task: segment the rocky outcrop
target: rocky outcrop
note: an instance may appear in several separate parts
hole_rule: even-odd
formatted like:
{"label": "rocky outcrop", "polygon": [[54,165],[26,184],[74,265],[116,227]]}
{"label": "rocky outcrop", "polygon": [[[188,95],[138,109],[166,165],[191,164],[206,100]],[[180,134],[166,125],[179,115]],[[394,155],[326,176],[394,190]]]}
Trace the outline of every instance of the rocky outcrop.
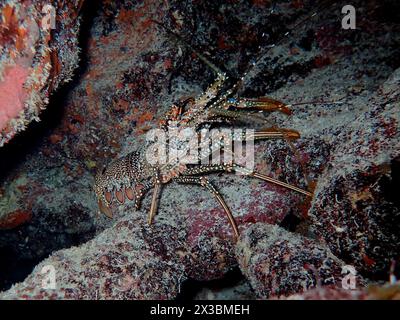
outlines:
{"label": "rocky outcrop", "polygon": [[17,133],[24,130],[30,122],[34,120],[39,121],[39,115],[48,104],[50,95],[63,83],[71,80],[74,70],[77,66],[79,57],[78,38],[80,17],[79,13],[84,0],[58,1],[21,1],[7,0],[0,3],[0,17],[2,21],[0,29],[0,147],[11,139]]}

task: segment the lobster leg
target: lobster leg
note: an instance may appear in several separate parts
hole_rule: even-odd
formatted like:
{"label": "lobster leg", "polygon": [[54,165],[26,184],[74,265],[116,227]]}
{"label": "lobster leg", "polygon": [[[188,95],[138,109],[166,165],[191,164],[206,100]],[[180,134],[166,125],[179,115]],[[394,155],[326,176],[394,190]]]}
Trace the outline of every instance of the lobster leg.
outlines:
{"label": "lobster leg", "polygon": [[278,111],[288,115],[292,113],[290,109],[287,105],[280,101],[273,99],[269,97],[260,97],[258,98],[242,98],[236,99],[232,98],[227,100],[224,104],[224,106],[231,106],[236,109],[240,109],[266,111],[270,112],[273,111]]}
{"label": "lobster leg", "polygon": [[162,183],[161,184],[159,173],[157,169],[154,169],[155,176],[154,187],[151,203],[148,218],[148,224],[151,225],[154,217],[157,211],[159,199],[161,191]]}
{"label": "lobster leg", "polygon": [[160,183],[156,183],[153,192],[152,199],[148,217],[148,224],[151,225],[154,217],[157,211],[158,203],[161,190],[161,185]]}
{"label": "lobster leg", "polygon": [[249,172],[249,170],[244,167],[242,167],[235,165],[233,169],[237,172],[243,173],[256,178],[272,183],[303,194],[309,197],[313,197],[313,193],[281,181],[270,177],[264,174],[255,171]]}
{"label": "lobster leg", "polygon": [[[289,147],[298,159],[301,159],[298,152],[291,140],[298,139],[301,135],[295,130],[272,127],[269,128],[257,130],[252,134],[243,134],[239,139],[235,138],[237,140],[245,141],[251,138],[254,138],[254,140],[264,139],[279,138],[285,139]],[[219,107],[214,107],[209,110],[211,116],[217,116],[223,119],[227,119],[232,121],[239,120],[246,121],[251,120],[265,122],[269,121],[265,118],[258,114],[244,112],[237,110],[229,110]],[[304,164],[301,164],[303,168],[304,174],[308,185],[312,184],[311,183],[309,178],[305,171]]]}
{"label": "lobster leg", "polygon": [[236,238],[240,237],[239,236],[239,231],[235,220],[231,212],[231,211],[224,200],[220,194],[216,189],[206,177],[199,177],[186,176],[182,177],[178,177],[173,180],[179,183],[192,184],[197,184],[202,186],[208,189],[215,197],[221,205],[223,208],[226,214],[231,225]]}
{"label": "lobster leg", "polygon": [[208,165],[203,165],[197,168],[189,168],[181,174],[190,176],[195,175],[207,174],[214,172],[236,172],[245,174],[249,176],[253,177],[272,183],[303,194],[307,196],[312,197],[313,193],[309,191],[300,188],[281,181],[270,177],[261,173],[255,171],[251,171],[244,167],[234,164],[233,165],[229,164],[212,164]]}
{"label": "lobster leg", "polygon": [[[298,131],[290,129],[272,127],[256,130],[252,133],[244,134],[238,139],[244,141],[250,139],[260,140],[261,139],[271,139],[275,138],[280,139],[284,139],[288,141],[293,140],[300,138],[300,135]],[[238,111],[214,108],[211,108],[209,111],[212,116],[216,116],[221,119],[236,120],[241,121],[239,120],[245,121],[252,120],[260,122],[264,122],[269,121],[264,117],[263,117],[258,114],[245,113]]]}
{"label": "lobster leg", "polygon": [[[235,121],[247,122],[251,120],[257,123],[267,123],[269,122],[267,118],[258,113],[251,112],[251,110],[242,111],[240,110],[229,110],[222,108],[213,107],[208,110],[209,114],[209,119],[212,119],[216,117],[228,120]],[[286,130],[284,129],[278,129],[277,127],[277,130]]]}
{"label": "lobster leg", "polygon": [[252,138],[256,140],[263,139],[275,139],[273,138],[282,139],[296,139],[300,138],[300,136],[299,132],[295,130],[288,129],[264,128],[266,129],[256,130],[255,129],[254,133],[248,135],[247,138]]}

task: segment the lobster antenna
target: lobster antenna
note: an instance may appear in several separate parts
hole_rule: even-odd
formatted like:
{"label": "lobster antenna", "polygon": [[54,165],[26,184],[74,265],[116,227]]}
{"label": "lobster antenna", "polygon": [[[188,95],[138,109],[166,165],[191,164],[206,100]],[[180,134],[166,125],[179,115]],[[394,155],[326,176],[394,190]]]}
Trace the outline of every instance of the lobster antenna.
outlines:
{"label": "lobster antenna", "polygon": [[[326,5],[322,5],[318,8],[311,14],[302,19],[298,22],[293,25],[280,39],[273,44],[269,45],[265,52],[257,57],[251,64],[250,68],[241,75],[238,80],[233,86],[233,88],[238,88],[243,82],[245,78],[250,72],[252,69],[271,49],[280,44],[290,35],[293,30],[302,25],[307,21],[317,15],[319,11],[324,9],[331,5],[330,0],[321,2],[324,4],[326,1]],[[198,58],[204,62],[208,66],[219,76],[225,76],[226,74],[202,54],[192,46],[180,35],[176,33],[168,28],[163,24],[155,20],[151,20],[155,23],[163,28],[167,33],[171,35],[179,41],[182,44],[190,49],[194,53],[198,56]],[[261,44],[258,49],[260,50],[262,49]],[[266,35],[263,32],[262,36]],[[273,13],[274,9],[270,12]]]}
{"label": "lobster antenna", "polygon": [[183,37],[169,29],[161,23],[155,20],[153,20],[153,22],[160,26],[168,33],[178,40],[180,43],[189,48],[192,52],[196,54],[200,60],[204,62],[207,66],[211,68],[217,75],[221,76],[225,76],[225,72],[224,72],[209,60],[186,41]]}
{"label": "lobster antenna", "polygon": [[289,107],[303,105],[310,105],[327,104],[342,104],[345,102],[341,101],[324,101],[320,100],[322,101],[305,101],[297,103],[286,104],[286,107]]}
{"label": "lobster antenna", "polygon": [[[268,47],[264,53],[259,55],[252,63],[252,64],[248,70],[244,72],[234,86],[234,87],[239,88],[243,83],[246,77],[252,69],[271,49],[280,44],[291,34],[292,30],[294,30],[299,26],[303,25],[307,21],[311,19],[317,15],[318,11],[322,10],[326,8],[332,4],[328,1],[324,3],[317,9],[311,14],[302,19],[298,22],[293,25],[278,41]],[[283,130],[281,130],[269,121],[266,121],[271,123],[272,126],[279,131],[281,131],[286,142],[289,148],[293,153],[300,165],[303,172],[304,178],[310,192],[314,192],[310,188],[312,184],[308,174],[304,163],[301,159],[300,155],[297,149],[291,140],[286,137]],[[313,101],[309,104],[319,104],[324,102]],[[294,105],[307,104],[305,103],[296,103],[290,105]],[[258,49],[261,50],[261,45]]]}

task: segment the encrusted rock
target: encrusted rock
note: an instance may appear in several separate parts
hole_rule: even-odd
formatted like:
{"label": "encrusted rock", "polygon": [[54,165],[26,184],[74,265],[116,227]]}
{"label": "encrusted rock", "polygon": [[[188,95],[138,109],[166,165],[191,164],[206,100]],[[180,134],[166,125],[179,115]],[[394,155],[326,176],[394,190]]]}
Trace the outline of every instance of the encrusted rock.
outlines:
{"label": "encrusted rock", "polygon": [[[216,252],[221,256],[225,249],[214,245],[202,244],[202,251],[194,251],[186,241],[187,233],[182,217],[176,217],[174,224],[168,223],[154,225],[149,227],[142,220],[142,216],[137,213],[120,220],[117,224],[101,233],[94,239],[80,246],[56,252],[35,267],[31,275],[23,282],[15,285],[8,291],[0,294],[0,299],[171,299],[176,297],[183,282],[189,274],[196,275],[193,269],[203,270],[199,273],[205,278],[209,278],[226,268],[219,265],[224,259],[209,252]],[[211,261],[217,261],[215,267]]]}
{"label": "encrusted rock", "polygon": [[259,298],[279,297],[305,291],[316,286],[339,286],[343,277],[341,273],[344,262],[335,257],[327,247],[297,234],[289,232],[278,226],[256,223],[250,227],[244,232],[236,246],[236,255],[241,269]]}
{"label": "encrusted rock", "polygon": [[25,129],[28,124],[33,120],[39,121],[39,114],[47,106],[50,95],[63,83],[71,80],[74,71],[78,63],[79,48],[77,43],[80,22],[79,13],[84,0],[54,1],[23,1],[7,0],[0,3],[0,46],[1,50],[0,55],[0,147],[7,142],[17,133]]}
{"label": "encrusted rock", "polygon": [[297,294],[287,297],[288,300],[400,300],[400,282],[394,283],[387,283],[379,285],[373,285],[367,288],[360,288],[353,290],[324,287],[316,288],[300,294]]}

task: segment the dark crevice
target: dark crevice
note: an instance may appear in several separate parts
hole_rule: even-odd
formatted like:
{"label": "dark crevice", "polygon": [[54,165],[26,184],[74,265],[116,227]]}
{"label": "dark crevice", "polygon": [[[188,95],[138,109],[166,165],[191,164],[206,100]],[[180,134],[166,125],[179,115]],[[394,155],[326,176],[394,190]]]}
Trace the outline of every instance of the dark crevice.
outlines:
{"label": "dark crevice", "polygon": [[303,220],[299,217],[292,213],[290,213],[286,215],[282,221],[281,220],[280,226],[285,229],[292,232],[295,232],[298,226]]}
{"label": "dark crevice", "polygon": [[182,285],[179,293],[177,297],[176,296],[176,301],[183,302],[187,301],[191,301],[196,298],[196,296],[202,289],[206,288],[212,291],[220,291],[221,289],[233,287],[237,285],[245,279],[239,268],[238,267],[229,271],[225,274],[223,278],[214,280],[206,281],[202,281],[191,279],[186,280]]}
{"label": "dark crevice", "polygon": [[35,266],[40,262],[40,258],[34,259],[21,259],[17,256],[15,252],[9,248],[0,248],[0,291],[6,290],[10,288],[14,283],[18,283],[26,278],[26,276],[30,274]]}

